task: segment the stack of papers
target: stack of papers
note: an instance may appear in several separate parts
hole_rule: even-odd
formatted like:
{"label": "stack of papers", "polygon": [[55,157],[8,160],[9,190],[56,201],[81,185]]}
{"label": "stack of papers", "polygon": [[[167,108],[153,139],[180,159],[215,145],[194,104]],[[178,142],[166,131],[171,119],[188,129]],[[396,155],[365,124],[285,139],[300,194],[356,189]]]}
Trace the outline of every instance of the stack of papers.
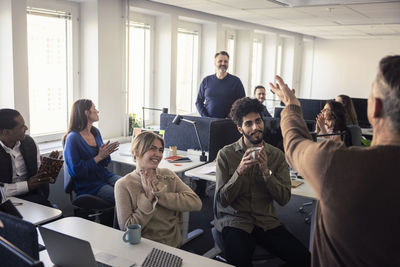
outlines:
{"label": "stack of papers", "polygon": [[172,156],[165,158],[169,163],[176,163],[191,162],[192,160],[190,158],[177,155],[176,156]]}
{"label": "stack of papers", "polygon": [[202,167],[199,171],[199,173],[207,175],[216,175],[216,165],[212,165],[214,166],[206,166]]}

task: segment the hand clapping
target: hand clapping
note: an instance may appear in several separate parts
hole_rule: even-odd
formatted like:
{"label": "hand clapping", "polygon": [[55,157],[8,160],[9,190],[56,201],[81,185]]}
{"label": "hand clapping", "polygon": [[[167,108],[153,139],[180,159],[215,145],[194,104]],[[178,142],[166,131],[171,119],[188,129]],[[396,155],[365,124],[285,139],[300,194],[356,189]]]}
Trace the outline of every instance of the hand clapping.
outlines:
{"label": "hand clapping", "polygon": [[102,160],[106,158],[111,154],[117,150],[118,150],[119,144],[119,142],[118,141],[110,143],[110,141],[108,141],[108,142],[101,145],[99,149],[98,155],[100,158],[100,160]]}
{"label": "hand clapping", "polygon": [[151,201],[154,199],[154,192],[157,192],[157,189],[154,184],[155,174],[155,170],[140,170],[141,180],[142,186],[145,192],[146,197]]}

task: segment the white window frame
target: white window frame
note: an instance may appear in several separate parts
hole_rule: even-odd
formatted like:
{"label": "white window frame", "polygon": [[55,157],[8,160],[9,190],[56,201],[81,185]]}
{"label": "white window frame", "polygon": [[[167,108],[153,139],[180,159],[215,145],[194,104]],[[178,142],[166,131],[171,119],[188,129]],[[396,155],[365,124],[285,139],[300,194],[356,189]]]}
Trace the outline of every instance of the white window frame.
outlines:
{"label": "white window frame", "polygon": [[[234,74],[235,74],[236,67],[237,49],[237,34],[236,30],[232,29],[226,29],[225,32],[225,46],[226,50],[229,54],[230,57],[229,62],[229,67],[228,72]],[[233,56],[228,49],[228,40],[232,40],[234,41],[234,45]]]}
{"label": "white window frame", "polygon": [[[149,82],[149,91],[145,93],[145,98],[148,94],[148,107],[153,107],[154,102],[154,98],[152,97],[155,93],[154,88],[154,53],[155,21],[155,16],[140,13],[131,11],[129,15],[128,23],[139,23],[150,26],[150,51]],[[130,54],[129,49],[129,27],[128,29],[126,61],[127,59],[126,69],[126,92],[127,97],[126,102],[126,111],[125,111],[127,118],[129,115],[129,109],[130,111],[129,102],[130,95],[129,88],[129,73],[130,69],[129,64],[129,58]],[[152,124],[154,120],[154,113],[148,111],[150,110],[145,110],[145,123],[146,127]],[[143,113],[139,113],[137,118],[139,117],[143,119]]]}
{"label": "white window frame", "polygon": [[[263,66],[264,48],[264,35],[260,34],[254,34],[253,38],[252,47],[252,61],[251,78],[250,76],[251,82],[251,91],[252,93],[255,87],[256,86],[261,84],[263,80],[264,64]],[[254,54],[253,56],[254,49],[254,45],[256,42],[259,43],[261,43],[261,56],[258,56],[259,60],[260,58],[259,66],[257,66],[255,67],[260,69],[260,76],[258,80],[253,82],[253,76],[255,71],[253,68],[253,64]]]}
{"label": "white window frame", "polygon": [[[79,4],[66,1],[56,1],[34,0],[27,0],[27,15],[29,9],[41,10],[39,9],[70,13],[71,17],[71,47],[69,47],[69,61],[71,62],[72,66],[70,73],[69,72],[70,77],[68,80],[72,83],[68,92],[67,111],[67,125],[69,122],[70,110],[73,100],[78,96],[80,91],[79,86],[79,26]],[[38,143],[48,142],[53,141],[60,140],[65,133],[64,131],[59,133],[48,134],[38,135],[34,135],[35,141]],[[27,97],[29,98],[29,94]]]}
{"label": "white window frame", "polygon": [[[202,41],[201,39],[202,29],[202,25],[200,24],[190,22],[181,20],[178,20],[178,26],[177,33],[178,35],[180,31],[197,32],[198,42],[197,47],[198,45],[198,50],[197,59],[198,57],[197,65],[196,67],[197,71],[196,75],[197,79],[192,81],[192,85],[191,100],[191,106],[190,110],[188,114],[191,114],[196,112],[197,110],[195,104],[196,99],[197,97],[199,86],[200,72],[201,50],[201,45]],[[177,98],[177,91],[175,91],[175,98]],[[178,46],[178,42],[177,40],[177,44]],[[176,107],[177,109],[177,104]]]}

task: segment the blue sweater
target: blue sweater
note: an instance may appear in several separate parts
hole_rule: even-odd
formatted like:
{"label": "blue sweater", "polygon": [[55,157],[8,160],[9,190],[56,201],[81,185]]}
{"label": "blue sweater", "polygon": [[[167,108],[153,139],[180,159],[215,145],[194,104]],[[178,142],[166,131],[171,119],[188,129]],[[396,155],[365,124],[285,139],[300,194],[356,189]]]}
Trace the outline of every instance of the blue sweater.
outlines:
{"label": "blue sweater", "polygon": [[215,74],[205,77],[201,83],[196,103],[196,106],[199,112],[202,117],[207,117],[224,118],[228,117],[231,108],[233,103],[238,99],[245,97],[245,93],[243,85],[240,79],[237,77],[228,73],[224,79],[218,79]]}
{"label": "blue sweater", "polygon": [[[97,154],[86,142],[79,133],[72,131],[67,136],[64,149],[64,156],[67,169],[73,180],[73,189],[77,195],[86,194],[90,194],[95,195],[102,186],[106,184],[106,179],[114,175],[105,168],[111,160],[110,156],[96,164],[94,158]],[[100,132],[96,129],[98,134],[95,138],[98,147],[99,149],[103,142]]]}

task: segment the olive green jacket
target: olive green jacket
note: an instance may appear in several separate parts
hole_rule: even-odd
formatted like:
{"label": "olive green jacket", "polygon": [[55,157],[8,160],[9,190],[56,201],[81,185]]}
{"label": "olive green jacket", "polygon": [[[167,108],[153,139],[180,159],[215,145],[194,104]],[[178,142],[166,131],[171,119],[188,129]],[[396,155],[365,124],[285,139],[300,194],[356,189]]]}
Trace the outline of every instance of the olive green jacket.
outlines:
{"label": "olive green jacket", "polygon": [[251,233],[255,225],[261,227],[264,231],[275,228],[280,225],[273,202],[274,201],[283,206],[289,201],[291,194],[291,184],[290,180],[289,169],[282,151],[264,142],[264,150],[266,151],[268,160],[268,166],[272,173],[269,177],[264,177],[257,164],[250,167],[246,172],[239,176],[236,170],[247,148],[244,143],[242,137],[236,142],[221,149],[218,154],[216,161],[216,212],[215,225],[218,231],[222,231],[223,228],[227,226],[238,228]]}

